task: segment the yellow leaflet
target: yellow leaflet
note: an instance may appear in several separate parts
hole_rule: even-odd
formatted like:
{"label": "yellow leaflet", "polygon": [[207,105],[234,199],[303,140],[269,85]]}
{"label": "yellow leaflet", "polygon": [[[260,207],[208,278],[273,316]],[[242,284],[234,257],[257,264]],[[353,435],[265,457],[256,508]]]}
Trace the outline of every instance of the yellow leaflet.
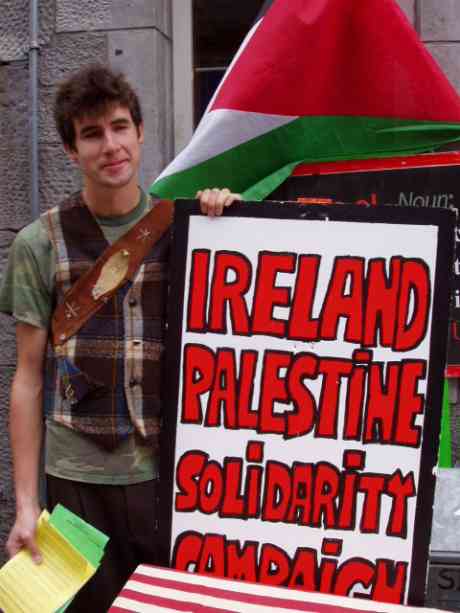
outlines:
{"label": "yellow leaflet", "polygon": [[36,566],[28,552],[24,550],[20,552],[0,569],[0,607],[6,613],[53,613],[72,597],[97,570],[49,523],[49,515],[48,511],[43,511],[39,519],[37,529],[37,542],[42,554],[43,560],[42,564]]}

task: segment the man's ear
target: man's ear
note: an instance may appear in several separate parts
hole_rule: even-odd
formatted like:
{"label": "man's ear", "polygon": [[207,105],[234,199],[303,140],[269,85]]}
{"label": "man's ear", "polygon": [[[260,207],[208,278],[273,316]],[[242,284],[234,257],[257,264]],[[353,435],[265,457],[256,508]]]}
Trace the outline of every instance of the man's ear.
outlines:
{"label": "man's ear", "polygon": [[68,145],[64,145],[64,147],[66,154],[72,162],[73,162],[77,165],[79,165],[79,161],[78,154],[75,148],[73,148]]}
{"label": "man's ear", "polygon": [[144,142],[144,125],[142,121],[137,128],[138,132],[138,138],[140,143],[143,144]]}

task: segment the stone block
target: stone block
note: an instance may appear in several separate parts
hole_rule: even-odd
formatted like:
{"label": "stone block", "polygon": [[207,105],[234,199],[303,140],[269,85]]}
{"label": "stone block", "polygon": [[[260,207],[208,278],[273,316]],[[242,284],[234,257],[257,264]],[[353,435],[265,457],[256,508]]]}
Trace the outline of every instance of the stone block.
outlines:
{"label": "stone block", "polygon": [[0,564],[6,561],[5,546],[7,537],[10,529],[14,521],[15,513],[15,503],[12,476],[12,469],[10,448],[8,436],[8,406],[9,390],[14,370],[13,366],[0,369],[0,404],[2,407],[0,414],[0,506],[2,510],[1,514],[0,529]]}
{"label": "stone block", "polygon": [[56,0],[38,0],[39,14],[39,44],[42,46],[47,45],[51,42],[55,32],[56,10]]}
{"label": "stone block", "polygon": [[56,11],[56,32],[65,32],[99,30],[111,27],[111,8],[112,0],[79,0],[79,3],[72,0],[57,0]]}
{"label": "stone block", "polygon": [[438,63],[442,70],[456,90],[460,93],[460,64],[459,60],[460,54],[460,43],[452,43],[448,44],[438,43],[426,44],[428,49]]}
{"label": "stone block", "polygon": [[30,221],[31,217],[29,200],[30,136],[29,121],[30,115],[28,89],[29,84],[27,62],[18,62],[1,67],[0,72],[0,132],[3,136],[0,140],[0,171],[2,178],[0,185],[0,228],[18,229]]}
{"label": "stone block", "polygon": [[105,34],[95,33],[77,33],[75,34],[57,34],[53,40],[53,45],[43,50],[41,55],[40,70],[40,84],[45,87],[54,86],[70,74],[74,72],[86,64],[97,62],[105,63],[107,60],[107,40]]}
{"label": "stone block", "polygon": [[57,0],[56,17],[56,32],[65,32],[104,30],[139,28],[146,29],[155,28],[167,35],[171,35],[170,0],[81,0],[77,3],[73,0]]}
{"label": "stone block", "polygon": [[61,142],[55,125],[53,113],[53,104],[55,92],[55,88],[47,87],[40,89],[39,102],[39,139],[40,143],[57,144]]}
{"label": "stone block", "polygon": [[452,469],[438,469],[437,474],[434,504],[434,509],[430,549],[433,551],[456,552],[460,552],[460,471],[457,467]]}
{"label": "stone block", "polygon": [[0,366],[2,369],[6,366],[10,367],[15,365],[16,359],[15,323],[13,318],[0,313],[0,345],[2,349],[0,356]]}
{"label": "stone block", "polygon": [[[2,3],[0,25],[0,61],[8,62],[23,59],[26,55],[30,46],[29,28],[30,0],[11,0]],[[40,0],[38,4],[39,12],[39,44],[42,45],[48,44],[53,33],[54,25],[54,14],[55,0]]]}
{"label": "stone block", "polygon": [[112,27],[116,29],[143,28],[155,28],[168,36],[171,36],[171,4],[170,0],[112,0],[111,15],[112,13]]}
{"label": "stone block", "polygon": [[23,58],[27,52],[28,42],[28,0],[16,0],[18,1],[5,3],[2,7],[2,17],[0,21],[0,61],[11,61]]}
{"label": "stone block", "polygon": [[[0,345],[2,349],[0,353],[0,370],[7,366],[14,366],[16,359],[15,327],[13,318],[0,313]],[[0,229],[0,279],[2,279],[8,256],[11,245],[16,235],[15,232]]]}
{"label": "stone block", "polygon": [[42,211],[46,210],[58,204],[65,198],[81,188],[80,173],[66,155],[61,145],[43,144],[40,149],[40,206]]}
{"label": "stone block", "polygon": [[[145,135],[144,152],[141,167],[141,185],[148,187],[170,160],[173,154],[172,109],[171,42],[155,30],[111,31],[108,36],[109,46],[109,62],[115,68],[124,72],[138,93],[143,107]],[[150,69],[146,70],[147,65]]]}
{"label": "stone block", "polygon": [[460,3],[456,0],[421,0],[421,35],[423,40],[430,41],[452,41],[460,39]]}
{"label": "stone block", "polygon": [[415,0],[397,0],[398,4],[405,14],[412,25],[415,25]]}

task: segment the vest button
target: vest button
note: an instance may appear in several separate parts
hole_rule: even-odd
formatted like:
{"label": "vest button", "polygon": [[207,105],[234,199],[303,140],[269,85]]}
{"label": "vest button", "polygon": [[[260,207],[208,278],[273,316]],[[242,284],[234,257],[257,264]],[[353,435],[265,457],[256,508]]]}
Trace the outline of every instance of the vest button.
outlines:
{"label": "vest button", "polygon": [[129,306],[132,307],[136,306],[137,304],[137,300],[134,298],[130,298],[129,301]]}
{"label": "vest button", "polygon": [[134,377],[130,379],[129,384],[129,385],[131,388],[134,387],[139,384],[139,381],[135,378]]}

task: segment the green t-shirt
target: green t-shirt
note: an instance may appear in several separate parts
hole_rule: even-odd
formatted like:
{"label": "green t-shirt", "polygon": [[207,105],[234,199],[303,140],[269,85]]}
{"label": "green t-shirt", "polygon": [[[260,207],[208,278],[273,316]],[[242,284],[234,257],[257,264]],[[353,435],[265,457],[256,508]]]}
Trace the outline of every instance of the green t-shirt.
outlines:
{"label": "green t-shirt", "polygon": [[[82,482],[118,485],[134,484],[154,478],[158,475],[158,460],[150,446],[136,432],[130,435],[112,452],[102,449],[89,438],[49,419],[46,426],[45,471],[54,476]],[[53,311],[53,294],[56,263],[54,251],[46,230],[40,220],[36,220],[19,232],[12,245],[0,292],[0,312],[10,314],[18,321],[48,329]],[[108,242],[112,243],[129,230],[148,211],[146,198],[143,194],[136,208],[126,215],[107,218],[96,218]]]}

